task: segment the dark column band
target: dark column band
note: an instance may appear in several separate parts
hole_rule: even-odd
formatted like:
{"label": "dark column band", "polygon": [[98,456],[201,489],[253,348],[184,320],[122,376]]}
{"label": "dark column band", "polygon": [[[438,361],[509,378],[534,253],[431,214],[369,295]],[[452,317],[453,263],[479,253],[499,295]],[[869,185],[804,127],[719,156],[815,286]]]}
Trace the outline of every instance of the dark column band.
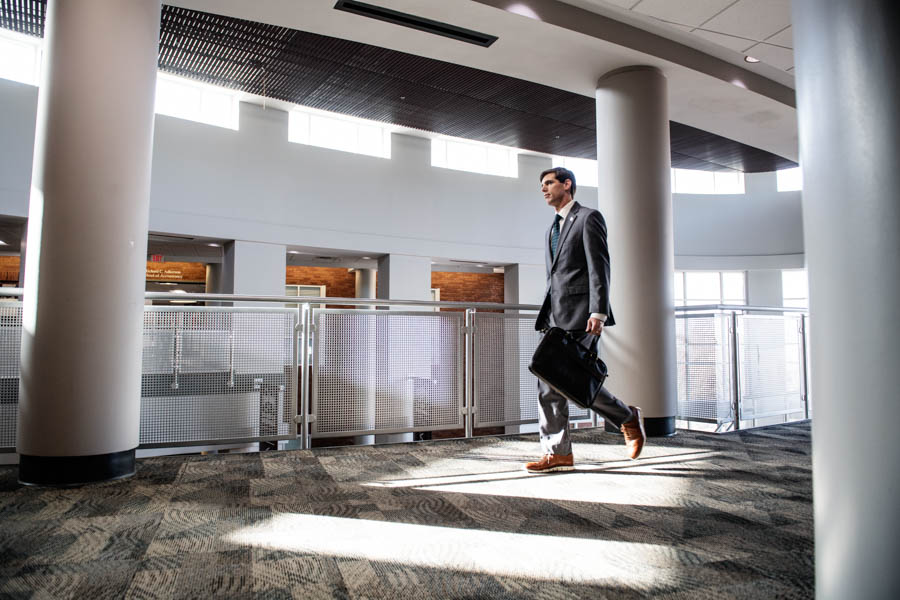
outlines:
{"label": "dark column band", "polygon": [[19,470],[19,482],[26,485],[65,487],[113,480],[128,477],[135,473],[135,449],[99,455],[57,457],[20,455]]}

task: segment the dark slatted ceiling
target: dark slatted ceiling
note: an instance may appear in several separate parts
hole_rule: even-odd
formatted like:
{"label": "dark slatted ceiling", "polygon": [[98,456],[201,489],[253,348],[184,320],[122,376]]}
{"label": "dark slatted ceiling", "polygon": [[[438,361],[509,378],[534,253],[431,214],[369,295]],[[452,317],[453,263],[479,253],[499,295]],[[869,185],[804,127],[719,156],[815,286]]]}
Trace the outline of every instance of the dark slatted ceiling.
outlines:
{"label": "dark slatted ceiling", "polygon": [[[596,155],[595,99],[477,69],[354,42],[291,29],[163,5],[158,66],[163,71],[222,86],[316,108],[437,133],[515,147],[543,153],[595,159]],[[765,172],[797,165],[785,158],[674,121],[670,125],[672,165],[679,168]],[[45,0],[0,0],[0,26],[40,37],[43,33]]]}

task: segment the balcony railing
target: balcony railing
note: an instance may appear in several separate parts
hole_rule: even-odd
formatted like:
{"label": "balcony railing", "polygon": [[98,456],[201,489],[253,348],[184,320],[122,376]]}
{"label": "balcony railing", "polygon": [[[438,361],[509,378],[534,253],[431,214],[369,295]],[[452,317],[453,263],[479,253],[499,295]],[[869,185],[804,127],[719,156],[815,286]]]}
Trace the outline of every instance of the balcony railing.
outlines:
{"label": "balcony railing", "polygon": [[[310,448],[313,439],[400,433],[454,431],[469,438],[484,427],[514,428],[537,423],[537,382],[526,367],[540,338],[533,325],[538,305],[235,295],[146,293],[147,300],[205,302],[207,306],[145,306],[144,316],[140,448],[182,447],[297,439],[301,448]],[[757,307],[706,306],[677,308],[678,419],[712,424],[718,429],[737,428],[774,415],[809,415],[804,314]],[[5,289],[0,295],[13,298],[0,303],[0,451],[14,452],[19,388],[19,359],[22,323],[21,289]],[[599,424],[596,415],[572,405],[569,418],[578,426]]]}

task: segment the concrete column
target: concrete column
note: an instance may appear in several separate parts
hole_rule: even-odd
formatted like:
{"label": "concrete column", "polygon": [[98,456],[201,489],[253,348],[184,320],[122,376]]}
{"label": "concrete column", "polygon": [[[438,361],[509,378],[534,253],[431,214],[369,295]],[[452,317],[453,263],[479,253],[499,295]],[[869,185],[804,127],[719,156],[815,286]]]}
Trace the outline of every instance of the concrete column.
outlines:
{"label": "concrete column", "polygon": [[900,322],[897,318],[897,299],[900,294],[900,171],[897,167],[897,150],[900,145],[900,115],[896,109],[900,90],[900,4],[886,1],[796,0],[792,1],[800,145],[804,185],[802,197],[810,298],[811,377],[815,410],[813,421],[813,472],[816,548],[816,597],[822,600],[850,598],[895,598],[900,585],[896,556],[900,556],[900,512],[898,508],[900,449],[896,435],[900,417],[896,372],[900,359]]}
{"label": "concrete column", "polygon": [[[364,346],[358,349],[361,369],[365,366],[366,387],[365,391],[366,395],[365,404],[358,409],[364,414],[366,426],[370,429],[374,429],[375,423],[377,359],[377,339],[372,335],[365,335],[362,340],[357,340],[357,345],[364,341]],[[355,297],[375,299],[376,295],[376,269],[355,269]],[[375,443],[375,435],[354,436],[354,443],[358,445],[370,445]],[[375,307],[367,307],[373,310]]]}
{"label": "concrete column", "polygon": [[[378,259],[377,299],[427,300],[431,300],[431,258],[405,255],[384,255]],[[394,404],[390,410],[396,414],[402,414],[402,427],[412,427],[414,415],[414,399],[412,395],[414,388],[414,380],[409,378],[400,385],[405,390],[403,394],[391,396],[391,400]],[[395,335],[398,343],[403,343],[403,332],[401,328],[388,327],[383,331],[379,331],[379,338],[383,340],[378,357],[379,363],[384,366],[386,371],[393,372],[392,361],[399,360],[399,355],[391,351],[392,342]],[[391,443],[413,441],[413,433],[376,435],[376,443]],[[410,310],[410,307],[397,306],[392,310]],[[397,371],[407,366],[397,364]],[[416,373],[415,376],[429,376],[425,373]]]}
{"label": "concrete column", "polygon": [[[286,246],[282,245],[235,240],[225,245],[221,281],[222,293],[241,295],[274,295],[283,296],[285,292],[286,264]],[[253,302],[255,303],[236,303],[236,305],[257,306],[266,306],[266,303]]]}
{"label": "concrete column", "polygon": [[376,269],[355,269],[355,297],[360,298],[367,298],[372,299],[376,298]]}
{"label": "concrete column", "polygon": [[596,93],[598,174],[598,203],[607,223],[611,265],[611,305],[617,324],[604,331],[602,350],[610,369],[609,389],[626,403],[643,407],[647,435],[669,435],[675,432],[676,387],[675,324],[673,306],[674,239],[670,179],[670,152],[666,78],[655,67],[635,66],[615,70],[601,77]]}
{"label": "concrete column", "polygon": [[[24,483],[62,485],[118,478],[133,474],[139,435],[143,304],[158,43],[161,2],[110,2],[99,0],[72,2],[50,0],[46,19],[43,80],[40,87],[28,228],[28,258],[26,267],[17,450],[20,454],[19,478]],[[103,277],[84,277],[83,264],[101,267]]]}
{"label": "concrete column", "polygon": [[[505,390],[505,413],[510,420],[521,418],[522,398],[532,398],[536,392],[536,381],[533,375],[528,374],[524,377],[520,377],[520,340],[518,330],[508,326],[504,340],[504,383],[515,388]],[[515,264],[504,266],[504,302],[508,304],[541,304],[546,290],[546,267],[542,265]],[[534,432],[538,430],[536,424],[505,426],[505,433],[509,434]],[[536,316],[536,312],[522,312],[522,316],[527,319],[524,326],[528,329],[533,329],[533,320]]]}
{"label": "concrete column", "polygon": [[[376,291],[376,297],[382,299],[423,300],[431,300],[431,260],[427,257],[400,255],[383,255],[378,260],[378,273]],[[408,307],[400,307],[401,310],[408,310]]]}

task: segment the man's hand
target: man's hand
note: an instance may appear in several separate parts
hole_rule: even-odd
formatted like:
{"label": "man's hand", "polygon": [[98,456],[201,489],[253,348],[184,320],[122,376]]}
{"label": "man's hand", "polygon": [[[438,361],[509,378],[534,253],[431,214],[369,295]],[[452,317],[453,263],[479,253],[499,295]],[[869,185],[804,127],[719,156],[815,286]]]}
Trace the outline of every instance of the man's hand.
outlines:
{"label": "man's hand", "polygon": [[597,336],[601,335],[604,324],[604,322],[599,319],[591,317],[589,318],[587,323],[586,332]]}

